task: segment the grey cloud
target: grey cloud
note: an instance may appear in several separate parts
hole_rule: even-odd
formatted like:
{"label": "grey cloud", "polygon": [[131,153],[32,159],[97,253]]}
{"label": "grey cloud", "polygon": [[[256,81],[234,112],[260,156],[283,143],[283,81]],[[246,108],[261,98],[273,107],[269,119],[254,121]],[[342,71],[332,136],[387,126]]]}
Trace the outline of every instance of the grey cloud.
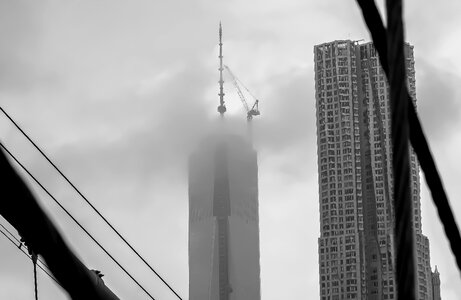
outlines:
{"label": "grey cloud", "polygon": [[[113,101],[123,106],[113,109],[103,109],[106,104],[94,103],[94,111],[77,111],[79,115],[72,117],[81,121],[74,126],[84,138],[49,148],[47,152],[96,207],[103,207],[102,212],[110,220],[116,220],[117,228],[126,233],[127,238],[136,245],[141,245],[147,257],[152,255],[154,259],[149,259],[172,281],[184,289],[187,271],[183,260],[178,259],[179,255],[187,256],[186,248],[187,242],[183,225],[186,219],[187,188],[185,186],[188,154],[194,147],[209,125],[207,114],[209,109],[203,101],[209,82],[215,82],[214,74],[197,62],[189,65],[167,80],[157,89],[148,94],[139,95],[135,91],[125,93],[124,97],[130,96],[137,104],[135,109],[129,102]],[[115,289],[133,297],[135,288],[131,286],[120,288],[127,280],[120,272],[104,259],[100,252],[77,233],[74,227],[65,222],[62,226],[67,237],[72,237],[72,243],[88,264],[103,269]],[[88,225],[92,232],[104,231],[100,235],[104,245],[110,245],[118,254],[123,253],[116,243],[108,243],[106,226],[96,222],[85,205],[77,209],[71,209],[79,220]],[[139,127],[131,127],[120,136],[105,138],[92,130],[95,121],[101,123],[107,122],[113,126],[115,131],[142,117]],[[59,194],[58,198],[67,208],[75,206],[81,200],[67,196],[62,197],[64,189],[53,177],[46,177],[47,187]],[[168,254],[170,247],[176,248],[175,255]],[[34,171],[43,172],[37,167],[39,162],[34,162]],[[145,226],[149,234],[146,242]],[[177,88],[178,81],[182,83],[181,88]],[[151,273],[143,278],[151,278]],[[89,137],[84,137],[85,131]]]}
{"label": "grey cloud", "polygon": [[37,67],[34,61],[35,55],[39,45],[38,35],[40,35],[39,22],[36,14],[38,10],[38,6],[33,4],[28,5],[27,1],[0,1],[0,38],[0,91],[16,89],[28,89],[34,82],[37,71]]}
{"label": "grey cloud", "polygon": [[459,102],[456,98],[456,86],[461,80],[457,75],[440,69],[430,63],[429,61],[419,60],[416,67],[417,80],[416,84],[417,88],[417,105],[423,128],[431,139],[434,139],[439,141],[453,134],[459,122],[460,112]]}
{"label": "grey cloud", "polygon": [[272,87],[269,95],[266,95],[266,99],[262,99],[260,103],[261,111],[261,116],[259,120],[255,120],[255,126],[258,134],[255,138],[262,147],[266,147],[275,151],[282,151],[285,149],[301,143],[315,143],[316,130],[315,127],[315,103],[313,81],[313,71],[306,69],[295,69],[271,78],[268,82]]}
{"label": "grey cloud", "polygon": [[432,5],[429,3],[422,3],[417,0],[410,1],[407,1],[405,12],[405,21],[406,31],[410,42],[415,44],[415,48],[417,52],[429,55],[434,53],[434,49],[438,48],[440,42],[445,38],[447,33],[453,33],[455,28],[459,28],[458,16],[461,9],[461,3],[458,1],[447,1],[442,4],[444,5]]}
{"label": "grey cloud", "polygon": [[316,131],[315,100],[313,74],[312,69],[295,69],[273,77],[268,81],[272,88],[266,98],[261,100],[261,118],[254,120],[255,126],[254,132],[256,145],[260,153],[260,159],[263,159],[262,163],[268,163],[275,166],[275,170],[293,179],[314,176],[316,167]]}
{"label": "grey cloud", "polygon": [[[130,103],[114,101],[125,106],[106,111],[107,116],[102,116],[104,109],[97,109],[86,116],[81,113],[77,119],[93,121],[82,121],[74,126],[84,131],[79,133],[83,138],[61,146],[53,150],[55,159],[70,176],[82,185],[95,187],[94,182],[99,181],[115,187],[125,183],[133,184],[139,187],[150,182],[153,184],[156,177],[168,174],[176,175],[181,174],[180,170],[186,166],[187,156],[196,144],[198,139],[205,133],[209,121],[206,114],[208,110],[203,101],[206,84],[213,81],[209,72],[198,64],[192,64],[164,83],[161,88],[148,95],[141,95],[131,94],[132,101],[138,103],[135,107]],[[107,127],[113,126],[116,134],[117,129],[146,117],[137,126],[129,129],[119,136],[107,138],[92,132],[92,122],[108,122]],[[177,83],[181,83],[181,89],[177,88]],[[99,118],[94,113],[98,112]],[[72,131],[66,134],[72,135]],[[84,137],[85,131],[88,137]]]}

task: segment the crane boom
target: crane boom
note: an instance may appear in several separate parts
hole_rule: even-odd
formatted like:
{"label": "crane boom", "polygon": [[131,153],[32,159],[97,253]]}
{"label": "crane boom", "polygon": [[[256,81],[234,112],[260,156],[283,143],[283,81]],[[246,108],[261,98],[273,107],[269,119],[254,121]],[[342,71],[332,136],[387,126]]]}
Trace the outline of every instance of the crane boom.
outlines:
{"label": "crane boom", "polygon": [[[259,100],[254,97],[248,89],[243,84],[233,73],[227,65],[223,65],[231,77],[232,81],[232,82],[236,88],[238,94],[247,113],[247,121],[251,121],[254,115],[255,116],[260,115],[259,108],[258,106]],[[252,107],[250,108],[240,87],[240,85],[244,87],[249,94],[255,99],[255,101]]]}

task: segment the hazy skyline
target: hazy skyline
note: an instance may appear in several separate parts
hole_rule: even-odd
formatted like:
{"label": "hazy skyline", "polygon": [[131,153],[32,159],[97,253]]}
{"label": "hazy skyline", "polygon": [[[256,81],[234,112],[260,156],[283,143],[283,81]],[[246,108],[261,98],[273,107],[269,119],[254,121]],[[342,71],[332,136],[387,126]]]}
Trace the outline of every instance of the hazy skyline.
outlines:
{"label": "hazy skyline", "polygon": [[[261,116],[254,118],[255,147],[258,151],[261,266],[261,293],[264,300],[317,298],[319,292],[317,242],[319,234],[313,45],[337,39],[371,40],[355,1],[328,0],[324,1],[219,1],[203,0],[162,2],[158,1],[18,1],[0,0],[0,105],[8,111],[83,192],[186,300],[188,292],[187,240],[188,209],[187,186],[187,157],[203,136],[214,130],[218,120],[218,23],[223,23],[224,61],[260,100]],[[406,38],[415,48],[417,103],[421,119],[459,225],[461,207],[456,196],[460,194],[461,164],[457,149],[461,146],[459,92],[456,88],[461,78],[461,60],[456,52],[460,46],[461,22],[458,17],[461,3],[451,0],[435,6],[412,0],[405,2]],[[11,125],[4,117],[0,115],[0,139],[111,252],[159,300],[175,298],[108,230]],[[102,270],[106,284],[122,299],[148,299],[142,292],[98,249],[71,223],[49,198],[33,186],[40,200],[69,242],[88,267]],[[421,175],[423,230],[430,239],[431,263],[440,270],[442,299],[461,299],[460,277]],[[0,238],[0,299],[29,299],[33,297],[32,264],[4,238]],[[246,115],[229,77],[225,79],[226,120],[243,134]],[[39,272],[39,298],[66,299],[45,275]]]}

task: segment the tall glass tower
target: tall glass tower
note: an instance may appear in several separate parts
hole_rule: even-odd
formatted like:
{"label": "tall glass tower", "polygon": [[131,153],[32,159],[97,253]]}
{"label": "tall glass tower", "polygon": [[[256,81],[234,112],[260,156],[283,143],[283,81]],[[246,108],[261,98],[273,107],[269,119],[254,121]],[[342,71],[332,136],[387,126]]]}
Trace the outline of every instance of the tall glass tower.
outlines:
{"label": "tall glass tower", "polygon": [[[379,63],[378,55],[371,43],[360,44],[349,40],[341,40],[314,46],[315,66],[315,78],[320,216],[319,261],[321,300],[357,299],[396,299],[394,234],[393,181],[389,91],[385,75]],[[415,154],[410,149],[411,195],[413,206],[413,223],[417,270],[417,299],[432,299],[431,274],[428,239],[422,234],[421,224],[419,169]],[[405,44],[407,83],[410,95],[416,100],[413,46]]]}
{"label": "tall glass tower", "polygon": [[225,134],[218,136],[213,136],[204,141],[190,157],[189,164],[189,300],[260,300],[260,266],[259,243],[258,186],[257,156],[251,145],[243,138],[232,135]]}

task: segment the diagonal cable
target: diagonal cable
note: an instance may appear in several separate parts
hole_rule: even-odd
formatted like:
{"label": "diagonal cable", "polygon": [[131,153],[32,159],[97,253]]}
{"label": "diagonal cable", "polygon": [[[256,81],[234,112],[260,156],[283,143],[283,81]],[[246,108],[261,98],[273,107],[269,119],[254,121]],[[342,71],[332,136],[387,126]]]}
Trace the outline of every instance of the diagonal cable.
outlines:
{"label": "diagonal cable", "polygon": [[178,299],[183,300],[178,294],[164,279],[134,248],[114,227],[99,211],[80,191],[62,172],[35,143],[22,129],[1,106],[0,109],[3,113],[27,139],[41,154],[67,182],[81,197],[102,219],[117,235],[136,255],[143,262],[175,295]]}
{"label": "diagonal cable", "polygon": [[47,189],[31,174],[28,169],[24,167],[12,153],[0,142],[0,147],[4,149],[27,174],[39,185],[41,189],[47,193],[58,205],[85,233],[92,239],[94,243],[95,243],[111,258],[113,262],[115,262],[120,269],[125,272],[125,274],[129,276],[151,299],[155,300],[155,298],[135,279],[116,259],[96,240],[72,215],[69,211],[62,206],[62,205]]}
{"label": "diagonal cable", "polygon": [[413,216],[413,210],[410,189],[409,139],[408,106],[406,84],[403,25],[402,16],[402,0],[386,0],[388,28],[387,34],[389,67],[389,74],[388,79],[390,91],[392,144],[392,161],[394,181],[394,195],[395,213],[396,259],[397,298],[411,300],[415,299],[416,286],[415,263],[415,250]]}
{"label": "diagonal cable", "polygon": [[[440,176],[438,171],[428,143],[425,136],[412,99],[408,93],[406,95],[408,103],[408,117],[410,129],[410,140],[414,150],[418,157],[419,162],[423,171],[441,222],[450,245],[453,254],[456,260],[458,268],[461,272],[461,236],[452,211]],[[386,33],[382,20],[374,0],[356,0],[361,9],[366,24],[370,32],[375,47],[379,54],[380,63],[388,79],[389,74]]]}

